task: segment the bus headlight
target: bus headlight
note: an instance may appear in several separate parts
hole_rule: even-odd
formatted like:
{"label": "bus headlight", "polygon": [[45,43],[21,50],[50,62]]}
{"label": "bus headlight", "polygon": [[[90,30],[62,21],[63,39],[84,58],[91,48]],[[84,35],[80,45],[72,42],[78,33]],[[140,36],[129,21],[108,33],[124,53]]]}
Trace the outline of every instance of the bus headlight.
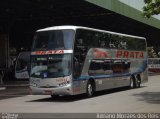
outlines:
{"label": "bus headlight", "polygon": [[32,83],[31,85],[30,83],[30,86],[37,87],[37,84],[36,83]]}

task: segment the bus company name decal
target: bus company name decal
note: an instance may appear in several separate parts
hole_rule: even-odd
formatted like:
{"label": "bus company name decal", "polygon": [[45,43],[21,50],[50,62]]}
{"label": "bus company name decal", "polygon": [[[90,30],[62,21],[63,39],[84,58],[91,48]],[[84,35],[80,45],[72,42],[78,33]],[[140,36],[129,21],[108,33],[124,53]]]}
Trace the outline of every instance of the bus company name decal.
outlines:
{"label": "bus company name decal", "polygon": [[112,51],[101,49],[96,48],[96,49],[93,50],[94,54],[93,54],[95,58],[99,58],[97,59],[102,58],[130,58],[139,59],[137,58],[142,59],[144,58],[144,52],[142,51],[134,51],[120,50],[112,50]]}
{"label": "bus company name decal", "polygon": [[118,50],[116,54],[116,57],[119,58],[144,58],[144,52],[140,51],[128,51],[122,50]]}
{"label": "bus company name decal", "polygon": [[73,51],[71,50],[49,50],[47,51],[36,51],[31,53],[31,55],[43,55],[56,54],[60,54],[69,53],[73,53]]}
{"label": "bus company name decal", "polygon": [[30,53],[33,55],[41,55],[54,54],[64,54],[64,50],[50,50],[48,51],[38,51]]}

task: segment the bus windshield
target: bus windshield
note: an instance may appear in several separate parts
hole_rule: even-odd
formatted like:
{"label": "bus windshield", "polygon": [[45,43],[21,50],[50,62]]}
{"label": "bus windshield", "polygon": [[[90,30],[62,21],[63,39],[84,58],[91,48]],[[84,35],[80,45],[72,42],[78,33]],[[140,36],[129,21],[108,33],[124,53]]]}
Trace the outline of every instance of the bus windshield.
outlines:
{"label": "bus windshield", "polygon": [[32,56],[31,59],[31,63],[32,61],[31,65],[32,69],[31,74],[32,77],[41,78],[52,78],[68,76],[71,74],[71,54],[62,54],[58,55],[50,55],[36,56]]}
{"label": "bus windshield", "polygon": [[37,32],[34,38],[34,42],[33,44],[32,51],[36,51],[41,50],[41,51],[46,50],[53,50],[68,49],[72,49],[73,41],[75,32],[72,30],[52,30],[50,31],[43,31]]}

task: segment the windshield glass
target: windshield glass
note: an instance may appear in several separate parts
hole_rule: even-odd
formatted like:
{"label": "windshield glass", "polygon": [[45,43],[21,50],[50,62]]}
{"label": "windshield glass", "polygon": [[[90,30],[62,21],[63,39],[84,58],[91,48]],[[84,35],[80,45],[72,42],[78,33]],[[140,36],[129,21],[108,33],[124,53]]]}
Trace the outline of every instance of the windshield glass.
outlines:
{"label": "windshield glass", "polygon": [[32,49],[33,51],[42,50],[52,50],[67,49],[72,49],[73,41],[75,32],[72,30],[54,30],[50,31],[43,31],[37,32],[34,38],[34,41]]}
{"label": "windshield glass", "polygon": [[31,59],[31,63],[32,61],[31,65],[32,69],[31,70],[31,77],[42,78],[51,78],[62,77],[67,76],[71,74],[71,54],[61,54],[59,55],[50,55],[36,56],[32,56]]}
{"label": "windshield glass", "polygon": [[17,57],[15,69],[16,69],[16,72],[28,70],[30,70],[30,52],[23,52],[19,54],[19,57]]}

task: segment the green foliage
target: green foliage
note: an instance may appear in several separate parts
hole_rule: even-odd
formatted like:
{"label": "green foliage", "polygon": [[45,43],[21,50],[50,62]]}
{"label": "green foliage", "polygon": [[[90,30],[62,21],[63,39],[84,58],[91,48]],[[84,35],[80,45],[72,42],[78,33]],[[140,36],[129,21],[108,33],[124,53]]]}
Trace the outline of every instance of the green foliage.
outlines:
{"label": "green foliage", "polygon": [[148,18],[150,18],[152,15],[156,15],[160,14],[160,0],[144,0],[145,4],[145,6],[143,8],[143,15]]}
{"label": "green foliage", "polygon": [[148,47],[147,49],[148,53],[148,57],[151,58],[157,58],[158,57],[156,52],[155,51],[153,45],[152,47]]}

